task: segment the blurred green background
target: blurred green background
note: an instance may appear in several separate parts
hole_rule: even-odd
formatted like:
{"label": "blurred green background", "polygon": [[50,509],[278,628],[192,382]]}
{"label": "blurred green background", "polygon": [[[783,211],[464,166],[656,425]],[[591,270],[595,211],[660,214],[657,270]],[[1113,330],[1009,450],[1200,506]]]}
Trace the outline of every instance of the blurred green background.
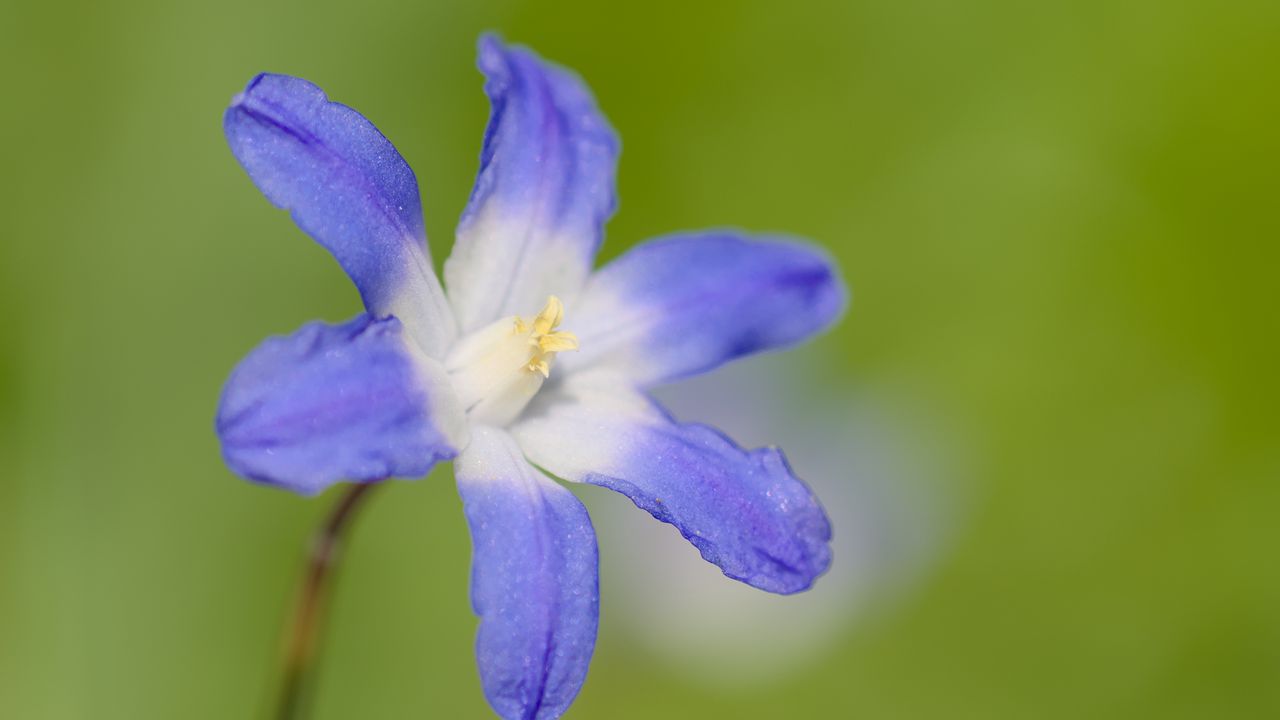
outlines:
{"label": "blurred green background", "polygon": [[[1280,717],[1280,441],[1276,277],[1280,254],[1280,4],[1175,2],[639,2],[31,2],[0,0],[0,183],[0,459],[0,718],[253,718],[269,707],[280,623],[292,593],[304,539],[333,496],[310,500],[237,481],[221,463],[211,421],[221,384],[235,363],[266,335],[356,314],[359,297],[334,262],[261,197],[227,151],[219,123],[226,102],[260,69],[306,76],[371,118],[399,147],[419,176],[435,260],[443,260],[473,178],[487,106],[473,62],[477,33],[491,28],[583,73],[623,138],[620,213],[610,226],[606,257],[661,231],[724,224],[810,235],[836,255],[855,293],[850,315],[831,335],[771,362],[764,380],[741,384],[746,397],[823,397],[829,412],[788,422],[825,439],[795,459],[821,467],[823,447],[867,442],[867,428],[893,428],[897,460],[927,469],[908,495],[931,509],[890,524],[899,537],[937,537],[913,581],[850,606],[821,643],[746,683],[713,682],[628,619],[631,607],[698,600],[692,584],[640,585],[621,603],[614,582],[629,575],[629,535],[602,521],[627,501],[584,491],[601,531],[605,592],[600,646],[573,718],[1167,718]],[[471,653],[474,625],[465,593],[470,544],[448,470],[375,496],[358,523],[337,591],[316,704],[317,718],[487,718]],[[842,463],[827,461],[832,477],[809,478],[838,505]],[[789,633],[785,612],[740,633]],[[861,414],[845,425],[833,402]]]}

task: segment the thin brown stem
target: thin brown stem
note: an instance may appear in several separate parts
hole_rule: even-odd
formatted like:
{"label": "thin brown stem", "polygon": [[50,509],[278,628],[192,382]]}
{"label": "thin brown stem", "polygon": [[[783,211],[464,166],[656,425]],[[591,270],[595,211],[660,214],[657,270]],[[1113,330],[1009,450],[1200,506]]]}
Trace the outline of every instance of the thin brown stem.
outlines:
{"label": "thin brown stem", "polygon": [[327,519],[314,535],[307,560],[306,571],[291,618],[284,652],[280,692],[276,716],[277,720],[301,720],[307,716],[309,680],[315,666],[324,620],[324,612],[343,537],[363,499],[379,482],[352,485],[342,496]]}

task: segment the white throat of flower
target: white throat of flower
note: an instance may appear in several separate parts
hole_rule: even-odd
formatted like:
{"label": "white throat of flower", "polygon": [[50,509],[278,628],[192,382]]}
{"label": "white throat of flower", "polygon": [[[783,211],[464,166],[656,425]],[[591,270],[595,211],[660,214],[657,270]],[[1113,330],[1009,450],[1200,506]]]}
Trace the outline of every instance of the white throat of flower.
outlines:
{"label": "white throat of flower", "polygon": [[557,297],[550,296],[542,310],[530,320],[517,316],[501,319],[461,339],[449,353],[445,364],[463,406],[472,420],[502,427],[515,419],[538,391],[549,374],[557,352],[577,350],[579,340],[570,332],[556,330],[563,318],[563,305]]}

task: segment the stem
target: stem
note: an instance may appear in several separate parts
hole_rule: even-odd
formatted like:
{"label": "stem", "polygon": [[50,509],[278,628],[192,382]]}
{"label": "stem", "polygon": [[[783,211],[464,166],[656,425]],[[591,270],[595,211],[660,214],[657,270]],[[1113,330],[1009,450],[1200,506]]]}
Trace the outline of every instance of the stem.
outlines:
{"label": "stem", "polygon": [[324,611],[334,571],[336,567],[343,533],[349,525],[363,498],[380,482],[354,484],[340,499],[326,521],[315,533],[307,560],[305,578],[299,590],[284,651],[280,694],[276,720],[300,720],[307,716],[307,691],[310,677],[314,670],[324,618]]}

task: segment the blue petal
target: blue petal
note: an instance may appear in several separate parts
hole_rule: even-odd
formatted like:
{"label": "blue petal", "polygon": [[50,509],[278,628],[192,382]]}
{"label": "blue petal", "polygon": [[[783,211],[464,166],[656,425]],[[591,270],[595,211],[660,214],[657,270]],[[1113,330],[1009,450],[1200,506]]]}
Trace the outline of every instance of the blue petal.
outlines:
{"label": "blue petal", "polygon": [[269,338],[239,364],[223,391],[216,426],[227,465],[246,478],[311,495],[340,480],[370,481],[395,476],[417,477],[426,474],[436,461],[453,457],[464,429],[464,417],[441,366],[404,338],[398,319],[375,320],[364,314],[343,325],[309,323],[291,336]]}
{"label": "blue petal", "polygon": [[571,493],[539,473],[524,459],[514,441],[505,431],[484,427],[474,428],[471,442],[454,465],[473,544],[472,604],[481,621],[476,647],[483,689],[491,705],[502,718],[529,720],[559,717],[568,707],[584,682],[594,645],[598,618],[598,561],[595,534],[585,508]]}
{"label": "blue petal", "polygon": [[830,260],[813,245],[773,238],[755,238],[728,230],[665,237],[642,244],[600,270],[589,282],[577,302],[566,310],[565,326],[579,337],[581,351],[560,356],[562,373],[597,365],[623,371],[640,387],[698,374],[745,354],[792,345],[827,327],[840,315],[846,303],[846,292]]}
{"label": "blue petal", "polygon": [[604,486],[620,492],[661,521],[672,524],[697,547],[705,559],[719,566],[727,576],[768,591],[785,594],[806,590],[831,562],[831,530],[824,510],[805,484],[794,476],[783,454],[776,447],[746,451],[709,426],[677,423],[645,396],[624,386],[620,378],[601,376],[578,378],[541,393],[512,431],[531,462],[564,479]]}
{"label": "blue petal", "polygon": [[479,66],[487,78],[485,89],[491,101],[491,114],[484,141],[478,178],[468,205],[460,221],[456,244],[444,270],[449,294],[463,332],[473,330],[503,316],[535,313],[552,293],[571,298],[588,275],[603,235],[603,224],[615,209],[614,175],[620,145],[583,82],[571,72],[543,60],[525,48],[507,47],[490,35],[480,41]]}
{"label": "blue petal", "polygon": [[439,356],[455,334],[454,321],[432,267],[426,244],[418,186],[412,170],[390,142],[369,121],[351,108],[329,101],[321,89],[306,80],[282,75],[260,74],[236,97],[224,115],[224,129],[233,153],[268,199],[276,206],[290,210],[295,223],[333,254],[360,290],[366,309],[375,316],[397,315],[427,353]]}

